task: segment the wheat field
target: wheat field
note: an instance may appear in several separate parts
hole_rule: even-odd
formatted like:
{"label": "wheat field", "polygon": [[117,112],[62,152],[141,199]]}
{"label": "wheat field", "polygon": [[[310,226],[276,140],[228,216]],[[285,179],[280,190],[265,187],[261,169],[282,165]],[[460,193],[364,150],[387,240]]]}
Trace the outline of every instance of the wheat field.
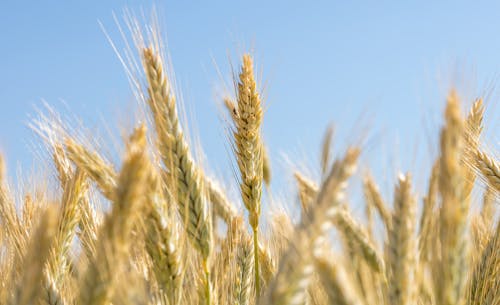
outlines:
{"label": "wheat field", "polygon": [[[154,31],[144,36],[135,30],[134,39],[141,72],[136,75],[138,105],[144,108],[145,120],[137,124],[124,143],[124,152],[119,167],[108,160],[99,148],[71,132],[76,126],[60,123],[51,115],[32,124],[51,153],[51,173],[57,180],[57,186],[39,184],[33,194],[13,187],[0,157],[0,304],[100,305],[139,304],[149,305],[214,304],[262,305],[327,304],[366,305],[371,304],[500,305],[500,225],[498,219],[500,184],[500,162],[481,137],[485,107],[481,98],[473,102],[471,109],[463,109],[464,102],[453,89],[448,95],[439,136],[439,155],[434,162],[423,198],[418,197],[410,173],[398,175],[392,198],[383,198],[374,176],[362,174],[365,221],[355,216],[346,189],[353,175],[358,175],[358,160],[363,148],[355,146],[346,147],[343,154],[332,160],[332,130],[325,131],[319,168],[323,176],[316,180],[299,171],[294,172],[296,196],[300,219],[296,222],[285,212],[270,215],[262,209],[263,191],[271,182],[271,165],[262,134],[262,123],[265,119],[262,94],[255,77],[253,57],[248,54],[242,56],[234,78],[234,95],[224,99],[229,125],[229,145],[234,153],[236,177],[240,198],[232,199],[219,182],[205,173],[187,137],[188,129],[181,123],[179,105],[159,37]],[[483,193],[481,201],[470,195],[474,188]],[[383,224],[380,230],[374,229],[374,221]]]}

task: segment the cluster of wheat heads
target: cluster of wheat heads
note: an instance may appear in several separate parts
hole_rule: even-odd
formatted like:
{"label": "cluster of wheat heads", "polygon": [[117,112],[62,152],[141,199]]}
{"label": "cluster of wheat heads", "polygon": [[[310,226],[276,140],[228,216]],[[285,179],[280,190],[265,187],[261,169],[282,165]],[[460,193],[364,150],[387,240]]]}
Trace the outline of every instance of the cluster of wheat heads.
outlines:
{"label": "cluster of wheat heads", "polygon": [[[270,166],[261,132],[263,109],[251,55],[244,55],[235,84],[235,97],[224,100],[231,119],[230,135],[237,165],[241,200],[245,209],[240,211],[215,180],[207,176],[194,158],[179,119],[177,100],[158,48],[154,45],[139,48],[144,77],[143,95],[151,124],[137,126],[126,141],[119,170],[97,150],[46,122],[37,127],[52,136],[44,137],[51,151],[59,185],[54,198],[47,196],[49,191],[19,196],[9,186],[0,162],[0,304],[17,305],[40,304],[80,305],[157,304],[169,305],[192,304],[338,304],[445,305],[500,304],[500,227],[497,214],[500,185],[500,165],[496,158],[481,148],[480,138],[484,111],[482,100],[477,100],[467,116],[462,116],[458,95],[452,91],[449,95],[440,136],[440,153],[432,169],[425,198],[421,200],[415,195],[410,174],[399,175],[391,204],[383,198],[373,177],[365,175],[363,186],[368,223],[364,223],[353,217],[345,189],[356,168],[361,149],[352,146],[334,161],[330,160],[331,129],[325,135],[320,166],[323,173],[321,181],[314,181],[299,171],[295,173],[301,219],[295,224],[285,212],[268,219],[270,230],[261,230],[262,187],[270,184]],[[482,203],[472,202],[471,192],[475,185],[481,185],[485,195]],[[382,232],[373,232],[373,211],[383,225]],[[225,231],[215,224],[220,218],[225,224]],[[110,204],[110,209],[101,209],[102,201]],[[482,207],[478,213],[472,205]]]}

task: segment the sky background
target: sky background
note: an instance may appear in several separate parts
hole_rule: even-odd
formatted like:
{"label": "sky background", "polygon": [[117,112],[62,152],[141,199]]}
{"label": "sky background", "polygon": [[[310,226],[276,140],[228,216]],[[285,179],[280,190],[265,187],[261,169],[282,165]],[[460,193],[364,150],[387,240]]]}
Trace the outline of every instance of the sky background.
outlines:
{"label": "sky background", "polygon": [[[478,95],[487,95],[487,141],[490,147],[498,147],[499,114],[497,82],[500,69],[500,5],[482,1],[417,1],[413,5],[406,1],[252,1],[157,1],[156,6],[176,74],[176,80],[186,106],[190,130],[200,141],[206,160],[206,167],[229,182],[233,176],[225,122],[221,118],[220,98],[223,81],[230,81],[231,63],[238,67],[238,57],[247,50],[253,53],[265,90],[264,138],[269,147],[277,183],[281,185],[290,181],[290,162],[304,165],[315,174],[322,134],[329,123],[335,123],[335,151],[341,152],[348,144],[363,143],[363,165],[372,167],[382,185],[389,189],[397,171],[414,171],[423,180],[437,151],[435,146],[446,94],[452,85],[457,85],[465,98],[464,108]],[[33,151],[34,134],[27,126],[44,100],[56,109],[76,117],[97,134],[105,134],[106,126],[112,126],[129,116],[134,104],[133,95],[123,68],[100,26],[99,20],[120,50],[123,44],[113,17],[113,11],[120,20],[125,7],[140,14],[141,8],[148,17],[152,3],[141,1],[90,1],[1,1],[0,9],[0,149],[7,158],[9,171],[13,173],[20,167],[25,171],[33,168],[37,153]]]}

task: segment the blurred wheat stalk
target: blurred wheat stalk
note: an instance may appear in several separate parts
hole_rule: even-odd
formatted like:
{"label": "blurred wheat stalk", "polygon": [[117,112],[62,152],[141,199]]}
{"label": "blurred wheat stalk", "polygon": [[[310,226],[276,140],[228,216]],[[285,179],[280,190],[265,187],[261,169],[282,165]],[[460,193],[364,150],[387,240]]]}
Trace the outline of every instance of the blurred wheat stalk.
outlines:
{"label": "blurred wheat stalk", "polygon": [[[459,96],[453,91],[449,94],[440,137],[440,154],[432,169],[426,196],[418,199],[413,190],[410,174],[400,176],[394,190],[394,199],[391,204],[383,198],[373,177],[366,174],[363,185],[368,223],[364,224],[352,215],[345,190],[350,177],[355,174],[360,148],[350,146],[342,157],[331,162],[330,147],[334,130],[328,129],[323,142],[321,161],[322,181],[315,181],[296,171],[298,207],[302,211],[300,223],[294,225],[285,212],[269,219],[270,230],[263,235],[260,226],[263,186],[269,187],[271,167],[261,132],[263,113],[262,101],[255,77],[252,57],[245,53],[235,84],[235,97],[223,100],[231,118],[232,143],[237,164],[241,198],[246,211],[238,210],[217,181],[207,176],[196,162],[179,120],[177,100],[162,57],[159,37],[152,35],[151,44],[138,43],[145,79],[142,95],[147,106],[151,129],[139,124],[129,137],[119,170],[80,138],[70,136],[49,120],[39,121],[37,128],[42,133],[52,153],[60,191],[57,199],[49,198],[50,190],[43,190],[38,194],[20,194],[25,198],[18,212],[15,199],[21,197],[8,187],[4,163],[0,162],[0,304],[102,305],[117,304],[379,304],[428,304],[445,305],[500,304],[500,226],[497,217],[500,175],[499,161],[480,146],[484,107],[481,99],[477,100],[466,117],[461,114]],[[477,179],[484,188],[484,199],[481,204],[472,201],[471,193]],[[383,232],[373,230],[373,211],[377,212]],[[96,209],[103,201],[111,203],[110,210]],[[227,225],[224,233],[216,224],[219,218]],[[471,205],[482,205],[480,212],[472,212]],[[332,228],[338,232],[335,239],[329,234]],[[93,190],[98,190],[103,196],[93,196]],[[422,214],[416,213],[422,201]]]}

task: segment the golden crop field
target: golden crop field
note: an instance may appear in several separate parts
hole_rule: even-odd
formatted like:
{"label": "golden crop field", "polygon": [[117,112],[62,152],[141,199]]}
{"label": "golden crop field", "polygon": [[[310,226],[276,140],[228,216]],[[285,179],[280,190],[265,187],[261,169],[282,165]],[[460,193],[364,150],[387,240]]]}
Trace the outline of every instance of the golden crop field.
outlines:
{"label": "golden crop field", "polygon": [[[125,151],[117,168],[92,142],[72,131],[79,126],[59,122],[52,113],[32,123],[52,155],[50,168],[59,185],[40,184],[32,194],[14,186],[1,161],[0,170],[0,304],[17,305],[119,305],[123,304],[168,305],[194,304],[283,305],[308,304],[383,305],[500,305],[500,225],[498,219],[500,184],[500,162],[481,137],[485,107],[482,99],[464,102],[456,91],[451,90],[447,98],[439,134],[439,152],[428,179],[428,189],[416,191],[411,173],[399,174],[392,198],[383,198],[376,177],[358,172],[358,159],[363,147],[345,147],[343,154],[332,157],[332,131],[325,132],[319,168],[322,176],[316,180],[299,171],[294,174],[299,220],[294,222],[286,212],[270,214],[262,208],[263,192],[272,179],[270,161],[262,133],[262,122],[266,120],[262,92],[256,80],[253,57],[248,54],[242,56],[234,74],[234,95],[224,98],[229,126],[229,144],[236,161],[234,167],[240,198],[231,198],[220,182],[206,174],[186,136],[189,128],[179,120],[179,104],[157,32],[132,31],[141,73],[136,74],[138,109],[143,109],[145,117],[124,141]],[[353,214],[346,188],[353,176],[361,176],[366,218],[360,219]],[[482,192],[481,200],[471,195],[473,188]],[[374,221],[383,224],[379,232],[374,229]],[[465,110],[465,102],[473,107]]]}

